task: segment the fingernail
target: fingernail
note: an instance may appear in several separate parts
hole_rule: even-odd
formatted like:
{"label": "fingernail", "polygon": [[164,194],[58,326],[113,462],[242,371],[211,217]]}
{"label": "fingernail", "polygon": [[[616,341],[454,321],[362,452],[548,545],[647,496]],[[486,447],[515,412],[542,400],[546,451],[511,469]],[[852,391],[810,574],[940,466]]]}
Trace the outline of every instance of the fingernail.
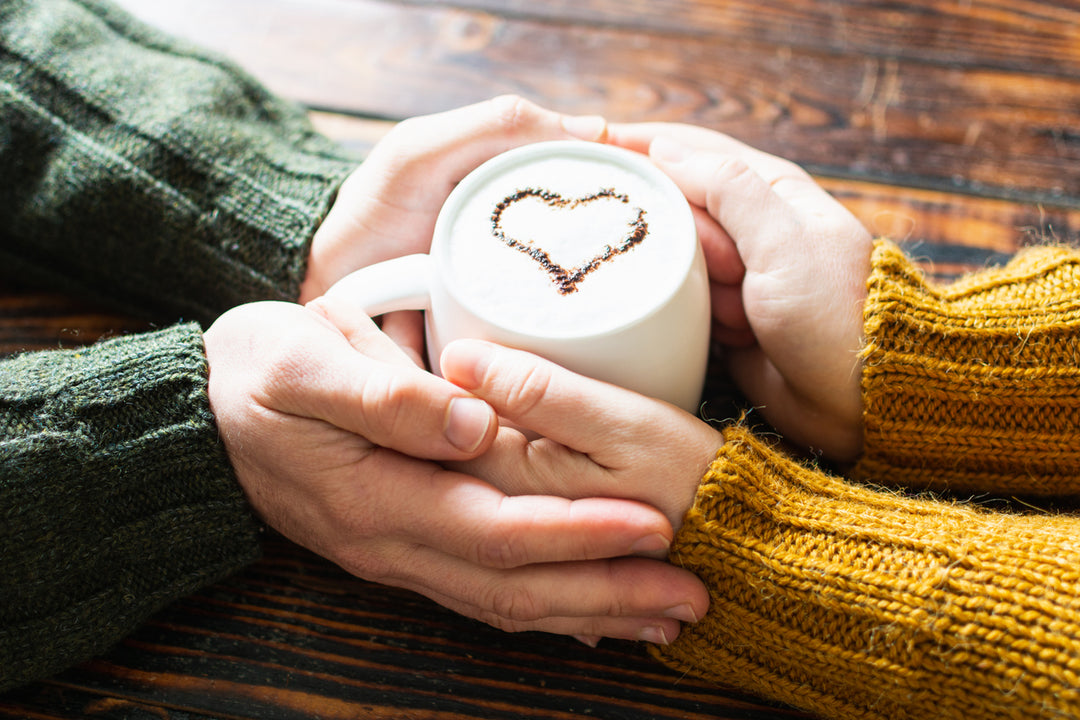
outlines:
{"label": "fingernail", "polygon": [[661,162],[674,163],[683,162],[689,155],[689,150],[685,145],[665,136],[659,136],[653,140],[650,146],[649,153],[653,159]]}
{"label": "fingernail", "polygon": [[633,543],[630,549],[630,554],[635,555],[651,555],[666,554],[670,546],[670,542],[668,538],[658,532],[639,539]]}
{"label": "fingernail", "polygon": [[563,116],[561,122],[564,131],[572,136],[583,140],[594,141],[602,140],[606,136],[607,122],[604,117],[596,115],[586,116]]}
{"label": "fingernail", "polygon": [[575,635],[573,637],[580,642],[592,648],[596,648],[601,637],[597,636]]}
{"label": "fingernail", "polygon": [[484,401],[474,398],[452,398],[447,411],[444,433],[448,441],[460,450],[470,453],[477,449],[486,435],[495,413]]}
{"label": "fingernail", "polygon": [[692,606],[687,603],[670,608],[663,612],[663,616],[669,618],[675,619],[689,623],[696,623],[699,619]]}
{"label": "fingernail", "polygon": [[639,629],[636,638],[640,641],[663,645],[669,645],[666,634],[663,628],[659,626],[647,626]]}

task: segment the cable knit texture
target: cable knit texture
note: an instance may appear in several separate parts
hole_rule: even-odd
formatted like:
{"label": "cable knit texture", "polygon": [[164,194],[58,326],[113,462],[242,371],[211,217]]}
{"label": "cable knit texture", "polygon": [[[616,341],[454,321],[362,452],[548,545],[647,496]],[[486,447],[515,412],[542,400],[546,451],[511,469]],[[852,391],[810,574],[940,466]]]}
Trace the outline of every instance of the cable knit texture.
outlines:
{"label": "cable knit texture", "polygon": [[653,653],[673,668],[747,690],[838,720],[1021,719],[1080,716],[1080,519],[1068,516],[1012,515],[859,487],[788,459],[743,428],[731,428],[672,547],[671,560],[701,576],[710,589],[712,604],[704,620],[686,627],[671,647],[653,647]]}
{"label": "cable knit texture", "polygon": [[102,342],[84,350],[26,354],[0,363],[0,633],[0,690],[56,671],[106,649],[156,609],[243,566],[257,557],[259,525],[248,509],[215,426],[206,393],[206,364],[199,327],[184,324],[164,331]]}
{"label": "cable knit texture", "polygon": [[311,239],[343,178],[357,164],[331,142],[315,133],[300,108],[275,98],[234,65],[215,55],[163,35],[100,0],[6,0],[0,4],[0,175],[0,273],[34,285],[98,296],[128,311],[170,321],[180,317],[208,322],[228,308],[255,299],[294,300],[298,295]]}
{"label": "cable knit texture", "polygon": [[1080,493],[1080,253],[1070,249],[1041,247],[1028,249],[1003,268],[977,273],[945,288],[932,287],[894,245],[881,241],[876,248],[866,311],[863,387],[866,448],[854,476],[879,482],[968,493],[990,493],[1014,495],[1068,495]]}
{"label": "cable knit texture", "polygon": [[[130,311],[174,322],[178,317],[208,322],[229,307],[256,299],[296,299],[312,236],[354,161],[312,130],[300,108],[276,99],[233,64],[146,27],[103,0],[6,0],[0,3],[0,262],[0,274],[39,288],[51,287],[104,298]],[[105,650],[159,607],[248,564],[259,554],[258,523],[242,496],[211,415],[207,395],[207,369],[199,326],[186,323],[161,332],[117,338],[83,350],[26,354],[0,362],[0,690],[53,673]]]}

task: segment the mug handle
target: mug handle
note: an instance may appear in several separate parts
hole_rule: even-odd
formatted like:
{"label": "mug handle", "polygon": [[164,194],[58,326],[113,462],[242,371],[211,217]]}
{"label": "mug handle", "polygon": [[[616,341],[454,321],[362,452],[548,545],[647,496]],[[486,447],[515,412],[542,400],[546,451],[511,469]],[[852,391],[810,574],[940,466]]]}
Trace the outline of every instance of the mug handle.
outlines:
{"label": "mug handle", "polygon": [[381,262],[355,271],[340,280],[327,290],[326,295],[343,297],[371,317],[398,310],[430,310],[431,259],[428,254],[412,254]]}

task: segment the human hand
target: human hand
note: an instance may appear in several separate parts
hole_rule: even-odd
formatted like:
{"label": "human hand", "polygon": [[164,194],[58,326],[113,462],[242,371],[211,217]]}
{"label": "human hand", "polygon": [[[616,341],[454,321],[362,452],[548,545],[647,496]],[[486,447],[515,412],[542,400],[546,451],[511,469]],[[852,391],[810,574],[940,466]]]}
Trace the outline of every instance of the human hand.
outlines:
{"label": "human hand", "polygon": [[693,502],[699,482],[724,440],[718,431],[675,406],[612,385],[582,376],[532,354],[479,340],[456,340],[445,347],[439,363],[445,378],[488,402],[509,425],[501,427],[488,452],[458,466],[510,494],[551,494],[569,498],[604,497],[638,500],[661,510],[676,530]]}
{"label": "human hand", "polygon": [[[306,277],[301,287],[300,302],[305,303],[323,294],[334,283],[354,270],[396,257],[428,251],[437,215],[451,190],[471,171],[491,157],[520,145],[549,140],[602,140],[606,133],[606,121],[597,116],[568,116],[544,109],[519,97],[503,96],[488,101],[437,114],[413,118],[398,124],[375,146],[364,163],[345,180],[336,199],[312,241]],[[394,313],[383,318],[383,329],[418,358],[423,336],[418,313]]]}
{"label": "human hand", "polygon": [[843,462],[855,459],[862,447],[862,404],[860,390],[862,319],[873,239],[860,222],[798,166],[706,129],[682,125],[646,124],[611,127],[609,141],[647,154],[677,183],[694,206],[711,279],[713,310],[717,337],[728,344],[728,367],[737,384],[768,420],[791,441]]}
{"label": "human hand", "polygon": [[639,503],[598,499],[569,500],[555,497],[511,497],[474,477],[446,470],[427,459],[464,460],[487,449],[498,427],[492,409],[466,392],[421,370],[342,295],[317,299],[306,307],[280,303],[248,304],[225,313],[205,334],[211,406],[240,483],[255,511],[280,533],[366,579],[413,589],[460,613],[509,630],[532,629],[590,637],[673,639],[678,631],[677,609],[701,592],[694,576],[645,557],[623,557],[635,553],[663,555],[673,531],[659,511]]}

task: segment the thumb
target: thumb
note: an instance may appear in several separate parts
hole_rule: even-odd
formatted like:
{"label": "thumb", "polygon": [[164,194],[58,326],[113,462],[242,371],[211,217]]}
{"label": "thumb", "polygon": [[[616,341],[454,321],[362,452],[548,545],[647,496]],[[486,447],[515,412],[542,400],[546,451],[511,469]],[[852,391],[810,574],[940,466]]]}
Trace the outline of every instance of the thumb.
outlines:
{"label": "thumb", "polygon": [[319,420],[378,445],[422,458],[459,460],[475,456],[491,445],[498,428],[494,411],[487,404],[463,390],[408,363],[388,361],[362,353],[323,317],[305,308],[287,303],[255,303],[236,307],[220,317],[203,335],[210,373],[211,402],[249,416],[254,406],[285,415]]}
{"label": "thumb", "polygon": [[691,203],[705,209],[724,229],[734,242],[748,272],[769,272],[790,255],[790,249],[785,249],[785,243],[798,232],[799,220],[793,209],[749,163],[747,159],[735,154],[693,150],[666,136],[659,136],[650,144],[650,156],[654,163],[673,180]]}

